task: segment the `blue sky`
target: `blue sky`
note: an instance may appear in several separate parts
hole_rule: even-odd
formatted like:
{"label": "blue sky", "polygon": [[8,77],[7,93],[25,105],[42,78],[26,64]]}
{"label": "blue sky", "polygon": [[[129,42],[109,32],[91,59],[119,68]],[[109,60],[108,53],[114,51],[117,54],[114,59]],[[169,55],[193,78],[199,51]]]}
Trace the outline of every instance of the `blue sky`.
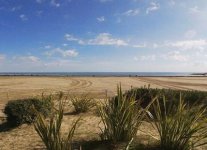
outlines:
{"label": "blue sky", "polygon": [[23,71],[32,71],[36,72],[43,71],[66,71],[70,72],[83,71],[111,71],[158,72],[162,71],[183,72],[207,72],[207,0],[0,0],[0,72]]}

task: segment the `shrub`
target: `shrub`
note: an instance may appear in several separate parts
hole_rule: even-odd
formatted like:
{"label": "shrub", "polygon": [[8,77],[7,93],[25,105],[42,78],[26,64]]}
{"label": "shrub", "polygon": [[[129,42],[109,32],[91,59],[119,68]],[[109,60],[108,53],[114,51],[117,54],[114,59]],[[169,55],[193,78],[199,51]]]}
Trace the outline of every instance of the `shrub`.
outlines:
{"label": "shrub", "polygon": [[144,109],[140,106],[140,103],[137,103],[135,97],[136,96],[132,94],[130,97],[126,97],[128,96],[122,94],[121,86],[117,86],[117,96],[107,101],[106,103],[99,107],[99,113],[101,117],[101,121],[103,122],[104,126],[104,130],[100,130],[102,131],[101,138],[104,140],[108,140],[115,144],[119,142],[127,142],[131,143],[131,142],[136,134],[138,129],[145,117],[149,106]]}
{"label": "shrub", "polygon": [[[52,103],[51,102],[51,98],[49,95],[48,97],[44,97],[41,99],[34,98],[28,99],[24,99],[9,101],[5,107],[4,112],[7,116],[7,120],[8,124],[13,125],[11,126],[16,126],[20,125],[24,123],[33,123],[37,116],[36,111],[38,112],[40,112],[44,117],[48,116],[51,110]],[[36,110],[35,112],[34,109]]]}
{"label": "shrub", "polygon": [[42,114],[39,113],[36,121],[34,124],[35,129],[38,134],[44,143],[47,149],[48,150],[71,150],[72,148],[72,140],[77,124],[80,119],[80,118],[74,123],[72,127],[69,131],[67,135],[67,137],[62,137],[61,132],[60,132],[63,116],[63,104],[61,100],[59,103],[59,109],[55,111],[52,112],[54,112],[50,117],[48,123],[45,119],[42,115]]}
{"label": "shrub", "polygon": [[167,106],[165,96],[161,101],[157,99],[155,103],[154,102],[153,107],[155,114],[154,121],[152,124],[158,132],[160,137],[160,149],[163,150],[189,150],[207,144],[205,140],[207,139],[207,128],[206,124],[207,122],[205,112],[206,114],[206,109],[207,108],[202,105],[189,105],[181,97],[179,98],[178,102],[180,103],[176,104],[175,103],[170,106]]}
{"label": "shrub", "polygon": [[91,98],[86,95],[82,95],[81,97],[71,97],[71,101],[73,106],[74,106],[76,114],[77,113],[79,113],[86,112],[95,105],[93,98]]}
{"label": "shrub", "polygon": [[[195,103],[200,104],[207,106],[207,92],[205,91],[197,91],[189,90],[187,91],[183,90],[165,89],[154,89],[149,86],[147,87],[146,86],[139,88],[135,88],[130,90],[125,93],[126,96],[129,97],[135,93],[136,95],[136,101],[138,101],[139,102],[141,106],[145,108],[151,101],[154,97],[157,97],[159,101],[161,101],[160,105],[163,105],[162,100],[164,94],[166,101],[166,106],[172,107],[170,106],[172,105],[178,105],[180,96],[180,93],[182,93],[182,98],[185,99],[185,103],[192,106],[193,105],[195,105]],[[153,114],[155,113],[153,109],[151,108],[148,110]],[[161,111],[163,111],[163,106],[161,106]]]}

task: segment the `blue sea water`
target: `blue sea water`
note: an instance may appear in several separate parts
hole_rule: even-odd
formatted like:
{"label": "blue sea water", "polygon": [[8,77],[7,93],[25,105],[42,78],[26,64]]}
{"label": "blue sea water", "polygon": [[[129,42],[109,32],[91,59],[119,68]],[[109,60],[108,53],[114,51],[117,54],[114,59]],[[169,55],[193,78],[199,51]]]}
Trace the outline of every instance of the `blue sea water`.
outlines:
{"label": "blue sea water", "polygon": [[192,72],[0,72],[0,76],[77,76],[79,77],[84,76],[88,77],[91,76],[106,77],[115,76],[119,77],[134,76],[191,76],[192,74]]}

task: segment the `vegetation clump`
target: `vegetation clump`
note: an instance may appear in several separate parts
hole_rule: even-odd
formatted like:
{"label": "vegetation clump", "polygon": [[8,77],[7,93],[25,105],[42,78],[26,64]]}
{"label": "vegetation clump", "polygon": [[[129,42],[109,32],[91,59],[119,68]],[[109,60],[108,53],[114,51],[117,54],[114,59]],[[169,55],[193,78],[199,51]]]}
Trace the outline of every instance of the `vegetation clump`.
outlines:
{"label": "vegetation clump", "polygon": [[78,122],[79,122],[80,118],[73,124],[66,137],[63,137],[60,130],[61,130],[62,121],[63,121],[64,106],[62,100],[60,100],[59,103],[59,108],[57,109],[54,108],[54,110],[52,114],[47,121],[42,114],[38,113],[38,116],[35,123],[34,122],[35,129],[38,134],[42,140],[45,145],[47,150],[72,150],[73,138],[76,127]]}
{"label": "vegetation clump", "polygon": [[64,105],[62,98],[64,93],[60,92],[58,102],[58,108],[55,107],[55,105],[53,105],[52,110],[52,112],[48,119],[45,118],[41,113],[37,113],[37,118],[35,122],[34,121],[34,126],[36,131],[42,140],[45,145],[47,150],[72,150],[73,138],[76,127],[78,122],[79,122],[80,118],[76,120],[74,124],[73,124],[66,137],[63,137],[61,131],[60,132],[63,119],[64,109]]}
{"label": "vegetation clump", "polygon": [[42,99],[34,98],[28,99],[24,99],[9,101],[6,105],[4,111],[4,112],[7,116],[7,123],[12,126],[16,126],[26,123],[30,124],[30,123],[34,122],[37,116],[37,112],[41,113],[42,115],[46,117],[47,116],[50,114],[52,105],[51,98],[52,97],[48,96],[46,97],[42,97]]}
{"label": "vegetation clump", "polygon": [[73,107],[74,105],[75,111],[75,113],[82,113],[86,112],[90,109],[95,106],[94,99],[89,97],[88,95],[81,95],[81,97],[78,97],[74,96],[69,99],[71,100]]}
{"label": "vegetation clump", "polygon": [[132,96],[128,97],[122,93],[122,91],[121,86],[117,86],[117,96],[107,101],[106,103],[99,107],[99,113],[101,117],[101,120],[104,125],[104,128],[101,135],[102,140],[108,140],[112,142],[114,144],[116,144],[120,142],[126,142],[130,144],[133,140],[134,136],[135,137],[139,127],[145,118],[148,109],[150,105],[144,109],[140,106],[140,103],[137,103],[135,96],[136,95],[130,95]]}
{"label": "vegetation clump", "polygon": [[207,136],[207,127],[206,112],[206,108],[204,105],[200,104],[189,105],[185,102],[181,96],[180,95],[179,103],[177,104],[167,105],[167,101],[165,97],[164,96],[161,102],[158,98],[153,105],[153,107],[155,115],[154,119],[152,123],[152,124],[158,132],[159,133],[160,141],[160,149],[163,150],[187,150],[194,149],[200,146],[202,146],[206,144]]}
{"label": "vegetation clump", "polygon": [[169,103],[167,102],[173,103],[177,103],[180,97],[180,93],[182,93],[182,98],[186,100],[186,104],[187,103],[190,105],[194,104],[195,102],[198,103],[203,104],[207,106],[207,92],[203,91],[189,90],[182,90],[168,89],[164,89],[150,88],[150,86],[146,87],[146,86],[139,88],[134,88],[126,92],[125,94],[129,97],[135,93],[136,93],[136,100],[140,101],[142,102],[140,102],[143,107],[146,107],[151,101],[154,97],[158,97],[161,102],[164,94],[166,99],[170,99],[171,100],[166,102]]}

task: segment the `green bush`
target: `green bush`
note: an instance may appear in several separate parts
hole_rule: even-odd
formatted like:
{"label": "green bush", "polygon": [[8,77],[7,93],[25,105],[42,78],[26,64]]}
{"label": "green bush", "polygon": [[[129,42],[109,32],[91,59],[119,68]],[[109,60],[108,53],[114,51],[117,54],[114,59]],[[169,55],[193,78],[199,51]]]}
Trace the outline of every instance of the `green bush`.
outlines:
{"label": "green bush", "polygon": [[163,150],[190,150],[207,144],[206,142],[207,138],[207,128],[206,123],[207,125],[206,114],[206,108],[205,106],[200,104],[194,105],[189,106],[181,97],[177,100],[180,103],[176,104],[172,104],[170,108],[166,103],[166,100],[164,96],[161,102],[158,98],[154,104],[153,102],[153,107],[155,114],[152,124],[158,132],[160,137],[160,149]]}
{"label": "green bush", "polygon": [[22,125],[20,124],[27,123],[33,123],[37,116],[36,112],[39,112],[46,117],[47,116],[48,116],[51,110],[52,105],[51,98],[49,95],[48,97],[44,97],[41,99],[34,98],[28,99],[24,99],[9,101],[6,105],[4,111],[4,112],[7,116],[7,121],[10,125],[15,126]]}
{"label": "green bush", "polygon": [[128,97],[133,94],[135,93],[136,95],[136,100],[141,102],[141,106],[146,107],[154,97],[158,97],[158,98],[161,102],[164,95],[166,100],[167,105],[171,105],[173,103],[178,103],[178,101],[180,97],[180,93],[182,93],[182,97],[186,102],[187,104],[192,105],[196,103],[198,104],[202,104],[207,105],[207,92],[203,91],[189,90],[183,90],[165,89],[154,89],[149,87],[151,86],[145,87],[131,89],[125,93]]}
{"label": "green bush", "polygon": [[77,113],[87,112],[90,108],[92,108],[94,105],[95,107],[94,99],[87,96],[88,95],[83,95],[80,97],[75,97],[75,96],[70,98],[71,101],[73,106],[74,106],[76,114]]}

